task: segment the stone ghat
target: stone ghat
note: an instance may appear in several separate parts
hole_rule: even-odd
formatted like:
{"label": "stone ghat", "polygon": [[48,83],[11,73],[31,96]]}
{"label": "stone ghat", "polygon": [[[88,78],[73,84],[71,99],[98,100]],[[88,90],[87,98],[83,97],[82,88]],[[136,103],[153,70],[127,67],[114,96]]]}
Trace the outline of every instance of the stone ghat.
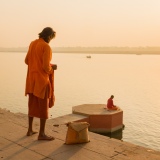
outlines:
{"label": "stone ghat", "polygon": [[[55,140],[51,141],[37,141],[38,133],[31,136],[26,136],[27,129],[28,125],[28,116],[24,114],[18,113],[12,113],[6,110],[0,109],[0,160],[19,160],[23,159],[24,160],[91,160],[89,159],[98,160],[160,160],[160,152],[147,148],[136,145],[126,142],[104,136],[90,132],[89,133],[90,142],[88,143],[70,145],[66,145],[65,142],[67,130],[67,126],[63,124],[71,121],[75,121],[86,117],[88,116],[72,114],[66,115],[52,119],[47,120],[46,129],[46,133],[55,137]],[[35,131],[39,131],[39,119],[35,117],[33,127]],[[62,124],[58,127],[54,127],[54,124]]]}

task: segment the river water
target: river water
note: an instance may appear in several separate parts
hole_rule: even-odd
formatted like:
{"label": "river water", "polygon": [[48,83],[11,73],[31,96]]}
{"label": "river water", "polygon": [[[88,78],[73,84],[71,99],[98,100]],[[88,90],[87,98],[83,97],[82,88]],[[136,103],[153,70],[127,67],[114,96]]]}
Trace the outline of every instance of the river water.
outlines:
{"label": "river water", "polygon": [[[86,104],[107,104],[105,103],[112,93],[115,97],[113,102],[120,107],[124,113],[123,119],[125,127],[122,134],[122,140],[154,149],[160,151],[160,73],[160,55],[155,55],[107,54],[91,54],[92,58],[85,58],[89,54],[54,53],[53,56],[52,63],[57,64],[58,68],[55,72],[55,93],[56,99],[55,106],[50,111],[50,118],[54,118],[63,115],[72,113],[72,107],[77,105]],[[27,72],[27,67],[24,63],[25,53],[0,52],[0,72],[1,76],[0,81],[0,107],[5,108],[13,112],[27,113],[27,97],[24,96],[26,72]]]}

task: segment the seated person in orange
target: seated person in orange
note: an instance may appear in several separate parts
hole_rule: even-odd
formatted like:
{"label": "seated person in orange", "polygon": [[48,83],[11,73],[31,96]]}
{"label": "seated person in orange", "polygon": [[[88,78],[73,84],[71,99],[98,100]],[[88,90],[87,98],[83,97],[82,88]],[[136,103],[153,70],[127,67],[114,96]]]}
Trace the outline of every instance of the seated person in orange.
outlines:
{"label": "seated person in orange", "polygon": [[108,99],[107,104],[107,108],[105,109],[114,110],[118,110],[118,107],[115,106],[113,102],[113,100],[114,96],[112,94],[111,97]]}

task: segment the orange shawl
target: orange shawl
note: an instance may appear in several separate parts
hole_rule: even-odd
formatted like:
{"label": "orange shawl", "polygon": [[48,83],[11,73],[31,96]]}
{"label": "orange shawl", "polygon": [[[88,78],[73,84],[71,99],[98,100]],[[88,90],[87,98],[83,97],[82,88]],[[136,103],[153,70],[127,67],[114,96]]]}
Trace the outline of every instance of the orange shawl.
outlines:
{"label": "orange shawl", "polygon": [[[54,76],[54,73],[51,67],[50,62],[52,58],[52,51],[48,43],[47,43],[41,38],[38,39],[30,43],[29,49],[25,59],[25,62],[28,66],[28,70],[26,80],[26,84],[25,95],[29,94],[30,93],[34,93],[32,94],[40,98],[44,99],[45,94],[47,86],[49,85],[50,95],[49,93],[49,98],[51,98],[51,96],[55,96],[53,94],[54,87],[54,83],[52,85],[49,77],[50,75]],[[55,81],[51,81],[53,82]]]}

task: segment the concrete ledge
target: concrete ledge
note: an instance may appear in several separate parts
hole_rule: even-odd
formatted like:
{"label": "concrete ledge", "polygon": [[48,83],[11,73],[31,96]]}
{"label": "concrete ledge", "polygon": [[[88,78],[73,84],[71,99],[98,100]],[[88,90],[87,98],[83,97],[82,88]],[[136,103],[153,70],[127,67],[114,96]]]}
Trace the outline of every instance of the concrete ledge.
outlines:
{"label": "concrete ledge", "polygon": [[[66,160],[92,160],[90,159],[97,160],[160,160],[160,152],[149,148],[142,147],[137,145],[122,141],[114,139],[104,136],[90,132],[89,131],[90,142],[88,143],[72,145],[66,145],[64,144],[67,131],[67,127],[65,125],[61,125],[58,127],[53,127],[53,124],[56,124],[71,121],[71,119],[78,120],[77,116],[78,117],[84,117],[77,115],[68,115],[48,120],[46,124],[46,133],[55,137],[55,141],[37,141],[38,134],[35,134],[29,137],[26,135],[28,124],[28,116],[24,114],[15,114],[5,110],[0,109],[0,124],[1,128],[0,135],[0,159],[5,160]],[[33,124],[33,128],[35,131],[39,131],[39,119],[35,118]]]}

